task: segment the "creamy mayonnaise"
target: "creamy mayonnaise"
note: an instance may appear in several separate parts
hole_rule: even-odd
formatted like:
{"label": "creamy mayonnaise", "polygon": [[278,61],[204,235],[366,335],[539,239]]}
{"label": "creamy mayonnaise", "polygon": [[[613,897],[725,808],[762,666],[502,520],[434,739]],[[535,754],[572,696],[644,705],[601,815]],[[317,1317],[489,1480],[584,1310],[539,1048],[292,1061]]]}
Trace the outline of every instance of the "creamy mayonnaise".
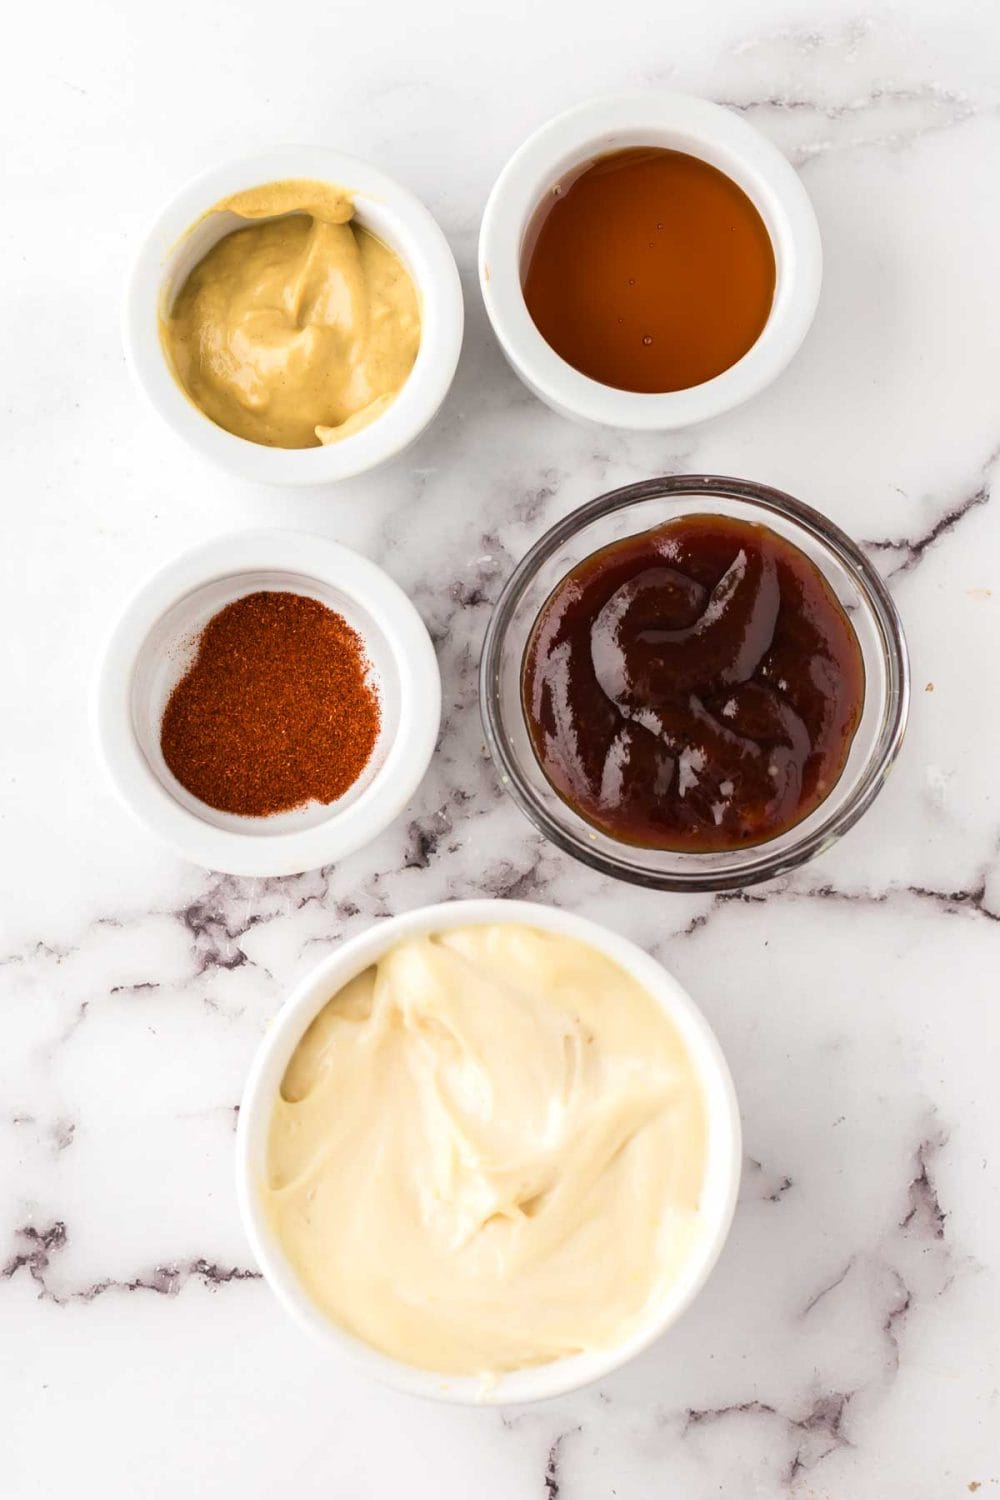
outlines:
{"label": "creamy mayonnaise", "polygon": [[348,193],[321,183],[290,181],[249,190],[220,201],[211,212],[228,211],[249,222],[221,239],[193,269],[160,325],[161,339],[181,387],[213,422],[240,437],[272,447],[303,448],[340,441],[374,420],[393,400],[413,368],[420,342],[420,312],[415,286],[396,254],[353,220],[353,205]]}
{"label": "creamy mayonnaise", "polygon": [[602,954],[584,944],[522,925],[462,928],[402,943],[334,996],[306,1032],[288,1066],[271,1120],[264,1200],[273,1229],[309,1296],[340,1326],[400,1361],[448,1374],[495,1374],[618,1343],[678,1276],[700,1235],[699,1204],[706,1158],[705,1106],[694,1066],[676,1029],[646,990]]}

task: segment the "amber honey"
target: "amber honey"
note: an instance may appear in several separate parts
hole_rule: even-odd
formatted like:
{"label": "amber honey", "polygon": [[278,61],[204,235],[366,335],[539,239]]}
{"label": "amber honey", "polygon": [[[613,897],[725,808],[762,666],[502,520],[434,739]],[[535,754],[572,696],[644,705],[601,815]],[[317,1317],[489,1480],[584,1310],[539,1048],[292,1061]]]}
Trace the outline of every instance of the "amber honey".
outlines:
{"label": "amber honey", "polygon": [[745,192],[724,173],[698,158],[673,150],[641,147],[602,156],[557,183],[540,206],[526,236],[522,265],[523,294],[532,319],[550,346],[575,369],[605,385],[634,392],[663,393],[698,386],[733,366],[755,343],[768,320],[775,288],[775,253],[762,217]]}

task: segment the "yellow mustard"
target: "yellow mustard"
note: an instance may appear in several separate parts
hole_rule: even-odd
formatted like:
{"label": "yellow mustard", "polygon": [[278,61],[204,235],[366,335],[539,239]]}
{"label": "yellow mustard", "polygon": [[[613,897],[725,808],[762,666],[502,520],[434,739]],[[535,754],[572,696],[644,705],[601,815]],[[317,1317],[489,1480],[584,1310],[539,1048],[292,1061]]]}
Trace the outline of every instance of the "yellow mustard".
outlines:
{"label": "yellow mustard", "polygon": [[288,1065],[270,1124],[265,1204],[274,1231],[306,1291],[331,1319],[390,1356],[440,1373],[489,1376],[619,1342],[663,1295],[687,1264],[703,1232],[699,1206],[706,1161],[705,1103],[695,1067],[677,1030],[651,996],[623,970],[587,945],[525,926],[501,924],[456,930],[403,942],[333,997],[308,1030]]}
{"label": "yellow mustard", "polygon": [[235,435],[273,448],[304,448],[337,442],[375,420],[395,398],[413,368],[420,342],[420,312],[416,288],[400,260],[386,245],[353,220],[354,208],[348,192],[320,183],[289,180],[246,191],[220,201],[211,212],[230,211],[249,222],[220,240],[193,269],[160,325],[161,340],[178,380],[190,399],[215,423]]}

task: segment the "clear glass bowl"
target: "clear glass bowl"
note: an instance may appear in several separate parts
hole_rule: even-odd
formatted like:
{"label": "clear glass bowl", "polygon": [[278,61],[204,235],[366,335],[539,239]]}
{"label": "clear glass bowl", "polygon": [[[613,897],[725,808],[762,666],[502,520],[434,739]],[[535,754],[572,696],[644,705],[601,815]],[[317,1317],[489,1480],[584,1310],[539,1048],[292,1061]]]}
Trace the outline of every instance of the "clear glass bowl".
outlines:
{"label": "clear glass bowl", "polygon": [[[507,791],[533,824],[560,849],[605,874],[660,890],[717,891],[747,886],[788,872],[827,848],[859,819],[877,795],[900,748],[909,705],[909,666],[901,622],[883,580],[854,542],[824,516],[783,492],[750,481],[710,475],[683,475],[658,478],[617,489],[582,506],[547,532],[517,565],[495,608],[485,636],[480,671],[480,702],[487,744]],[[556,584],[579,562],[608,544],[686,514],[720,514],[766,525],[798,546],[822,572],[851,619],[864,657],[865,693],[862,716],[842,775],[824,802],[793,828],[762,844],[730,851],[693,852],[638,848],[618,842],[580,817],[550,786],[534,754],[522,708],[521,679],[525,650],[536,616]]]}

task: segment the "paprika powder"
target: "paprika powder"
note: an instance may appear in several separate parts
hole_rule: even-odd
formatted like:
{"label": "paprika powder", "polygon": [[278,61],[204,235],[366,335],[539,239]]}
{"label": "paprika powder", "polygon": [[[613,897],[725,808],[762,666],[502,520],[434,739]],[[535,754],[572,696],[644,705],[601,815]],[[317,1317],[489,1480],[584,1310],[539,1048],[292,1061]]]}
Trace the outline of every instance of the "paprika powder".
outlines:
{"label": "paprika powder", "polygon": [[379,701],[362,638],[340,615],[316,599],[290,592],[259,591],[237,599],[213,616],[200,635],[196,657],[171,693],[161,722],[161,749],[170,771],[191,794],[218,811],[259,818],[292,809],[313,801],[328,805],[344,795],[362,774],[377,744],[381,720]]}

